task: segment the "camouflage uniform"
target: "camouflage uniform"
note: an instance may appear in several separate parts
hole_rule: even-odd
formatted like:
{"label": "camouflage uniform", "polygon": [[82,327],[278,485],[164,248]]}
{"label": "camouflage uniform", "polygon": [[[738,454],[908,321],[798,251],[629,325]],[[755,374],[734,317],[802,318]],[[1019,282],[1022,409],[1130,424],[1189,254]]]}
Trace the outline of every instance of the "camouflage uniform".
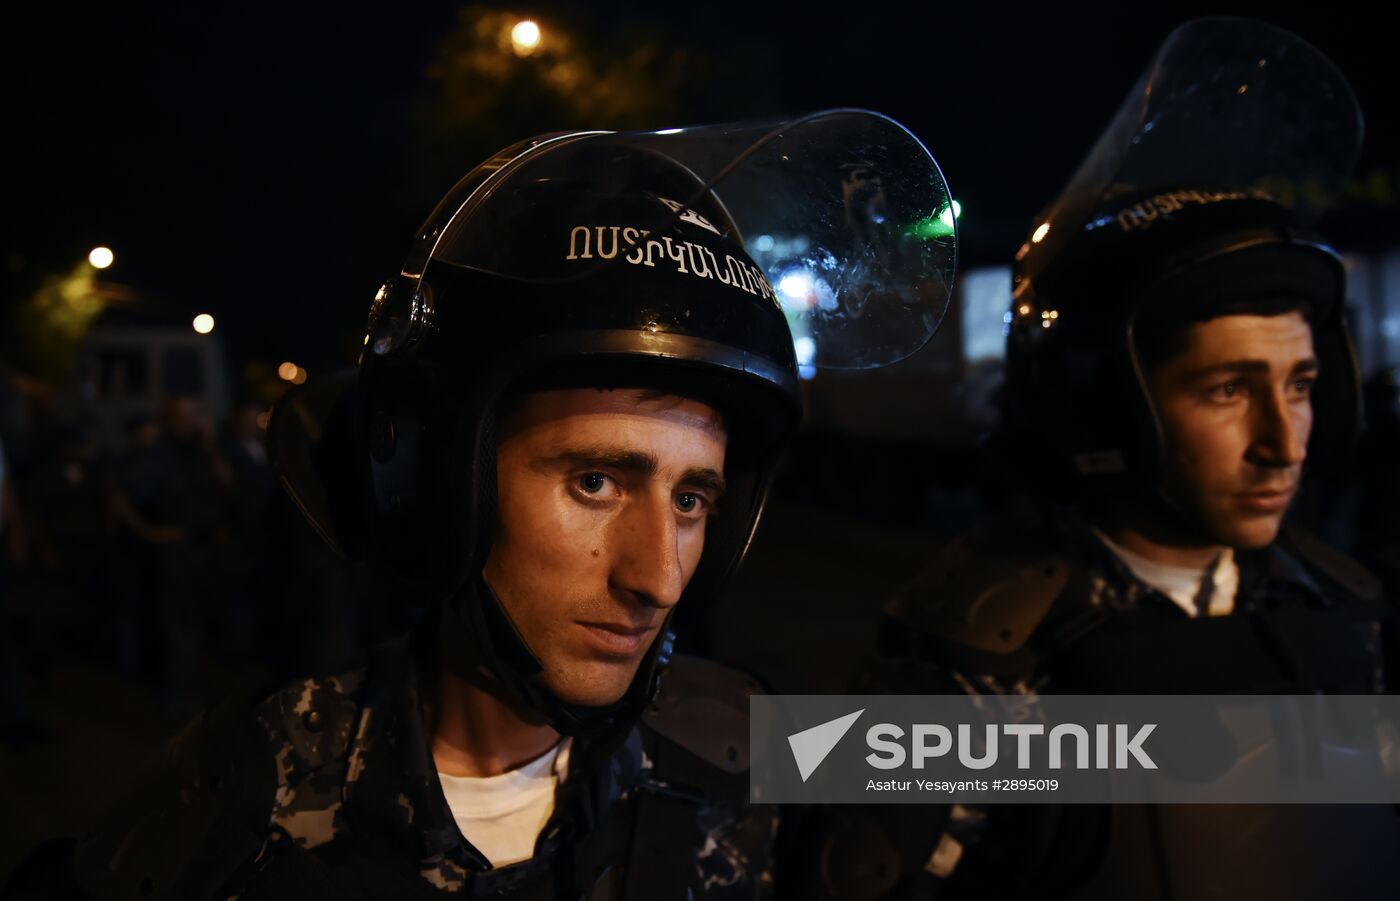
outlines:
{"label": "camouflage uniform", "polygon": [[425,898],[752,899],[770,896],[769,852],[776,827],[774,810],[747,806],[747,706],[756,685],[738,673],[698,659],[678,658],[667,671],[656,702],[622,739],[606,745],[576,741],[569,768],[532,860],[496,869],[460,834],[441,789],[419,710],[417,642],[407,639],[374,650],[366,666],[337,676],[298,682],[248,709],[229,707],[206,714],[175,739],[155,781],[77,846],[74,859],[78,897],[101,899]]}

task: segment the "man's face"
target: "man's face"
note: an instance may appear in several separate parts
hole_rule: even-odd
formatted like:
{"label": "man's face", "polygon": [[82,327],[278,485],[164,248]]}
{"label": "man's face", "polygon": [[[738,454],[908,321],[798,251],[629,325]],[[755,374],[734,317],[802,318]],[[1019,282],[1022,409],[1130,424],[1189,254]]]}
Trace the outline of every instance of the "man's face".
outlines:
{"label": "man's face", "polygon": [[724,490],[723,474],[727,436],[722,419],[715,409],[694,400],[636,390],[571,389],[530,393],[503,421],[498,452],[498,527],[484,571],[486,580],[543,666],[542,681],[558,698],[578,705],[605,705],[622,698],[669,610],[678,601],[701,559],[707,519]]}
{"label": "man's face", "polygon": [[1272,316],[1228,315],[1192,325],[1185,336],[1184,348],[1149,374],[1150,392],[1164,426],[1168,457],[1165,490],[1169,498],[1195,514],[1204,527],[1208,542],[1240,548],[1260,548],[1273,541],[1298,485],[1313,420],[1311,391],[1318,369],[1310,327],[1300,312]]}

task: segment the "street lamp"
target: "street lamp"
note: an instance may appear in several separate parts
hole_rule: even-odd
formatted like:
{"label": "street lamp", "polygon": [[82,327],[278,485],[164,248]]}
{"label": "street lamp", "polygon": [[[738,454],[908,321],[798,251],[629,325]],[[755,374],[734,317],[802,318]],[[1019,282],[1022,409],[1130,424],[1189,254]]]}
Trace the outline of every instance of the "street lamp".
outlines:
{"label": "street lamp", "polygon": [[292,362],[288,361],[281,364],[278,368],[278,374],[280,378],[295,385],[301,385],[307,380],[308,372],[303,368]]}
{"label": "street lamp", "polygon": [[115,257],[114,253],[110,248],[103,246],[98,246],[91,250],[88,257],[88,262],[96,269],[105,269],[109,267],[113,264]]}
{"label": "street lamp", "polygon": [[511,31],[511,40],[514,51],[518,56],[525,57],[530,55],[539,47],[541,40],[541,31],[538,24],[532,20],[527,19],[516,22]]}

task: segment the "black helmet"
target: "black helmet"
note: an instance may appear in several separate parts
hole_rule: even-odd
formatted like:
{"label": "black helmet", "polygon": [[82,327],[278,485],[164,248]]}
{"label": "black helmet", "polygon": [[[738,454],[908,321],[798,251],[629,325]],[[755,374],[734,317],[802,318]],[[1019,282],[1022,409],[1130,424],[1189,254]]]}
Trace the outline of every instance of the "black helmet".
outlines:
{"label": "black helmet", "polygon": [[1126,486],[1155,486],[1162,459],[1160,427],[1144,380],[1141,337],[1156,324],[1205,319],[1236,304],[1280,298],[1305,301],[1322,365],[1315,393],[1317,422],[1310,445],[1310,465],[1337,459],[1357,434],[1358,400],[1356,364],[1344,323],[1344,273],[1339,255],[1310,227],[1317,214],[1339,191],[1359,152],[1362,128],[1359,108],[1344,78],[1323,55],[1290,33],[1246,19],[1212,18],[1188,23],[1172,33],[1065,190],[1035,221],[1015,260],[1006,360],[1006,437],[1051,494],[1083,498]]}
{"label": "black helmet", "polygon": [[[864,366],[899,360],[924,344],[942,316],[951,283],[952,241],[929,243],[914,237],[914,223],[947,207],[947,190],[928,151],[901,126],[871,112],[837,111],[786,123],[628,134],[590,132],[543,136],[506,149],[464,177],[431,215],[401,273],[390,279],[376,296],[354,385],[302,393],[274,414],[272,442],[286,484],[311,521],[334,546],[412,584],[426,598],[447,600],[444,621],[456,640],[468,641],[503,684],[563,731],[608,730],[635,717],[651,694],[668,651],[669,630],[663,629],[622,701],[604,710],[564,704],[530,679],[540,665],[480,576],[495,526],[497,403],[511,391],[568,386],[649,387],[695,397],[721,410],[729,424],[726,505],[707,527],[705,552],[684,596],[693,604],[717,597],[742,558],[754,532],[778,455],[800,421],[802,398],[791,322],[810,336],[813,361]],[[784,309],[759,252],[745,247],[743,232],[802,250],[781,263],[809,265],[826,289],[816,301]],[[878,223],[847,201],[842,179],[856,161],[904,189],[880,206]],[[893,332],[869,327],[893,319],[902,326]]]}

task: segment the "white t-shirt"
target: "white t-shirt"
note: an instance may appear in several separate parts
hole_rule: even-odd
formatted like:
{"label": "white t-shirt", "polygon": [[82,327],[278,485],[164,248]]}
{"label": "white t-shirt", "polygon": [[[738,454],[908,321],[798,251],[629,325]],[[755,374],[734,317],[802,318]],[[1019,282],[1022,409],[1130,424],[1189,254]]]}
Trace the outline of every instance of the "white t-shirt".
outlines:
{"label": "white t-shirt", "polygon": [[497,867],[520,862],[532,857],[538,835],[554,810],[555,788],[567,772],[570,739],[565,738],[544,755],[512,771],[489,777],[460,777],[439,773],[439,779],[456,824],[463,835]]}
{"label": "white t-shirt", "polygon": [[[1099,530],[1095,529],[1095,534],[1140,580],[1162,592],[1192,617],[1197,616],[1196,602],[1207,567],[1195,567],[1164,564],[1139,555],[1115,543]],[[1208,611],[1210,616],[1223,616],[1232,612],[1239,585],[1239,570],[1231,548],[1225,548],[1215,566]]]}

